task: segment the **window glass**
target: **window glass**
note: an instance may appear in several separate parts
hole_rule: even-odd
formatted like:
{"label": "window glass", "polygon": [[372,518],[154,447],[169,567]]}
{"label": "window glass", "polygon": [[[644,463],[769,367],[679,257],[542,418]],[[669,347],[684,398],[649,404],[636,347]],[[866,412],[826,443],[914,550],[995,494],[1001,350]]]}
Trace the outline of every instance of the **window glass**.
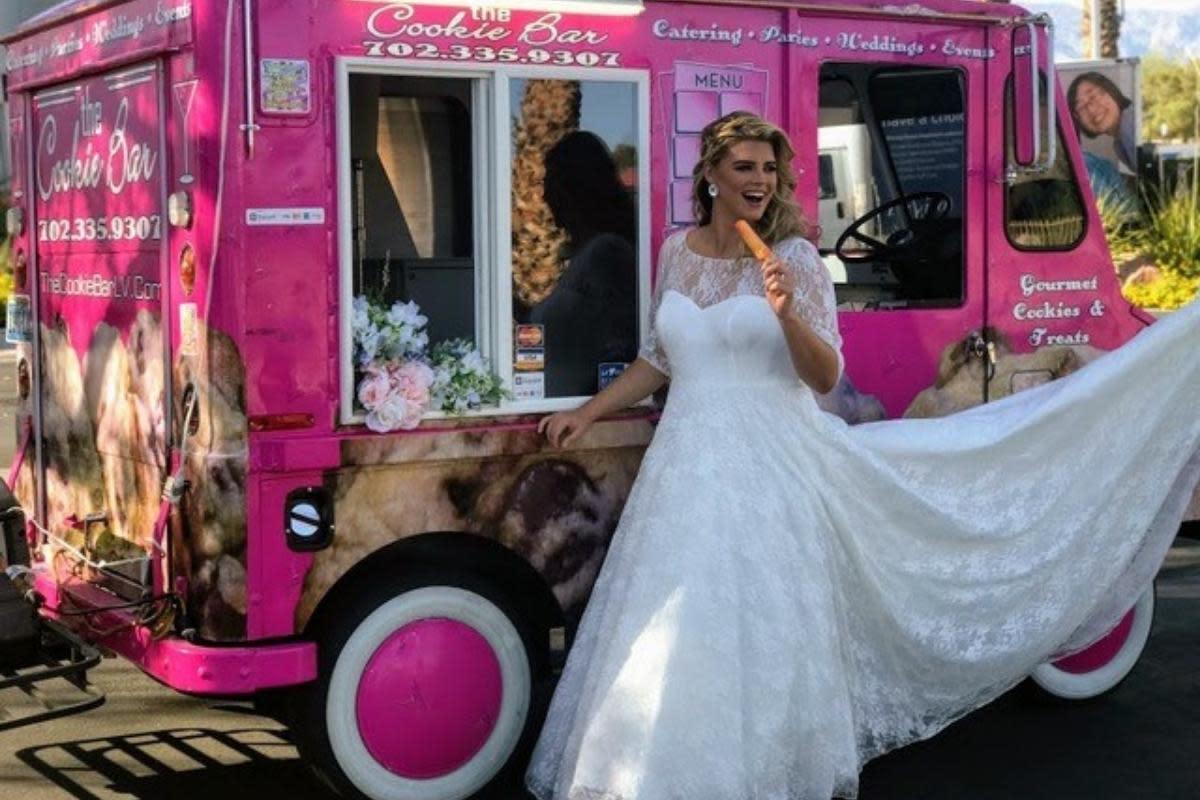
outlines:
{"label": "window glass", "polygon": [[515,396],[525,400],[593,395],[636,357],[638,338],[637,252],[638,246],[638,115],[635,83],[533,79],[510,82],[512,131],[512,248]]}
{"label": "window glass", "polygon": [[963,98],[958,72],[950,70],[930,70],[914,75],[906,70],[901,72],[876,72],[870,80],[871,105],[877,118],[902,191],[907,194],[918,192],[941,192],[950,198],[952,210],[960,210],[963,204],[965,141]]}
{"label": "window glass", "polygon": [[827,153],[822,153],[819,157],[819,198],[822,200],[836,198],[837,194],[837,186],[835,178],[833,156]]}
{"label": "window glass", "polygon": [[472,81],[461,79],[400,76],[354,75],[350,77],[350,132],[352,171],[353,292],[388,306],[397,301],[415,301],[427,318],[430,344],[449,338],[475,338],[475,296],[472,137]]}
{"label": "window glass", "polygon": [[821,226],[820,249],[833,276],[840,305],[853,309],[957,306],[963,302],[965,137],[963,80],[960,71],[925,67],[899,68],[860,63],[826,63],[821,68],[818,141],[820,173],[819,221]]}
{"label": "window glass", "polygon": [[[1071,250],[1081,241],[1085,231],[1086,213],[1060,128],[1057,132],[1056,160],[1046,171],[1038,173],[1019,173],[1008,185],[1006,206],[1006,228],[1010,241],[1020,249],[1043,250]],[[1015,124],[1011,110],[1013,106],[1013,80],[1009,78],[1006,89],[1006,164],[1013,163]],[[1046,105],[1045,79],[1042,75],[1040,118],[1042,125],[1042,143],[1049,142],[1047,132],[1049,123]]]}

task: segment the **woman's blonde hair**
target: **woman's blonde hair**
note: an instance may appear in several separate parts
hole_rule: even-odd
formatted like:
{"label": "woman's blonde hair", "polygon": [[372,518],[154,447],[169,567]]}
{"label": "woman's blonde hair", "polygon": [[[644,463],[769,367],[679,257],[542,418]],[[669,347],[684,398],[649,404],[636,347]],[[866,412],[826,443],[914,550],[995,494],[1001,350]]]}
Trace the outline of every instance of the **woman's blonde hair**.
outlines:
{"label": "woman's blonde hair", "polygon": [[766,243],[772,244],[794,236],[807,236],[809,228],[795,200],[797,181],[792,166],[795,152],[786,134],[779,128],[756,115],[745,111],[736,111],[712,122],[702,131],[701,156],[693,171],[693,202],[696,221],[702,226],[709,224],[712,218],[713,199],[709,193],[709,183],[705,177],[706,170],[716,168],[734,145],[744,141],[759,141],[769,143],[773,148],[777,165],[777,186],[764,214],[754,227]]}

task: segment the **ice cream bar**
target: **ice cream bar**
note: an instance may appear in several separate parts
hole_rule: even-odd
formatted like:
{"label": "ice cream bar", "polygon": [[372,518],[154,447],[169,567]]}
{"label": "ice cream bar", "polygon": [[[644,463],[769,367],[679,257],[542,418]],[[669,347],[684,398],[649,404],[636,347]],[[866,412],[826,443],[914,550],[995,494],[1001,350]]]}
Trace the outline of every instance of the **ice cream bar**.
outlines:
{"label": "ice cream bar", "polygon": [[772,250],[759,236],[750,224],[744,220],[738,220],[735,224],[736,229],[747,246],[759,261],[764,261],[772,256]]}

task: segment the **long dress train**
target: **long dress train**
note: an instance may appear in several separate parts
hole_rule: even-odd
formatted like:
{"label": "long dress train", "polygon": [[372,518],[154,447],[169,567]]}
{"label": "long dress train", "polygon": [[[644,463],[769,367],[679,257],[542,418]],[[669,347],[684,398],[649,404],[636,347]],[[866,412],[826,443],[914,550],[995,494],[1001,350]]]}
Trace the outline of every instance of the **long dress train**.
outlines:
{"label": "long dress train", "polygon": [[[856,796],[861,765],[885,751],[928,736],[1007,690],[1048,658],[1086,646],[1113,625],[1153,580],[1200,476],[1200,302],[1173,314],[1071,376],[947,418],[889,421],[851,427],[819,409],[813,393],[796,379],[778,323],[761,293],[761,280],[754,262],[708,259],[691,252],[682,233],[664,243],[654,307],[655,334],[641,355],[673,378],[668,400],[587,608],[526,779],[542,800],[821,800]],[[796,238],[776,248],[798,280],[797,309],[828,342],[839,347],[831,283],[812,246]]]}

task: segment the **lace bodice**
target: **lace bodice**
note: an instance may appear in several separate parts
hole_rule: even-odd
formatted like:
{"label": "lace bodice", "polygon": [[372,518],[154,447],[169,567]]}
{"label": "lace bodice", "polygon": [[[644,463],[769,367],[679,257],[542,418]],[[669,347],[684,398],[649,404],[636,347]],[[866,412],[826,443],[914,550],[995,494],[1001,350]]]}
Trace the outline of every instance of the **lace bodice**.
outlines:
{"label": "lace bodice", "polygon": [[[758,262],[750,257],[731,259],[714,258],[700,255],[688,247],[686,230],[672,235],[665,241],[660,251],[657,274],[650,312],[650,333],[638,355],[667,376],[671,374],[669,356],[658,334],[657,319],[664,295],[673,290],[685,296],[702,309],[740,295],[765,296],[765,290]],[[815,333],[837,351],[840,375],[843,365],[841,350],[842,339],[838,331],[834,290],[831,278],[815,247],[805,239],[795,237],[775,244],[773,248],[778,258],[791,273],[796,283],[794,308],[798,315],[811,326]]]}

